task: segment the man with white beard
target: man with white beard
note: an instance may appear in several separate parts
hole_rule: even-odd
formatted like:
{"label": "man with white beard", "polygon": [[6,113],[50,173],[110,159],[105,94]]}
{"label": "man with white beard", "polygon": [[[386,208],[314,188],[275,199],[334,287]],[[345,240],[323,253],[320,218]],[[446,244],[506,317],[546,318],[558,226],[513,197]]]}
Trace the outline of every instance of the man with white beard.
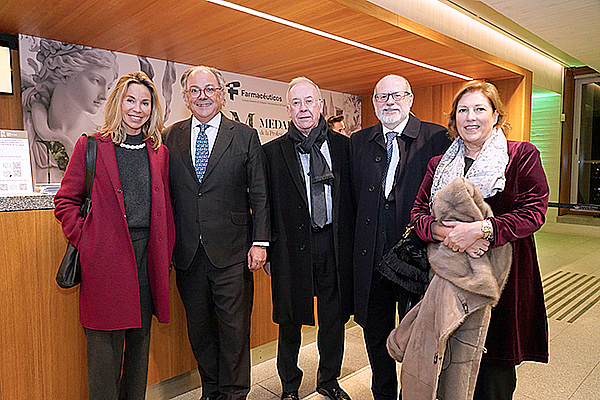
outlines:
{"label": "man with white beard", "polygon": [[396,363],[387,353],[386,342],[388,335],[395,327],[396,309],[401,319],[421,296],[408,292],[376,271],[382,255],[400,239],[408,222],[411,208],[431,157],[444,153],[451,143],[445,127],[435,124],[421,121],[409,112],[414,99],[409,82],[401,76],[389,75],[380,80],[374,88],[373,103],[379,123],[351,135],[351,155],[352,183],[357,213],[354,248],[354,301],[355,321],[362,326],[372,371],[372,392],[375,400],[386,399],[394,400],[398,398]]}

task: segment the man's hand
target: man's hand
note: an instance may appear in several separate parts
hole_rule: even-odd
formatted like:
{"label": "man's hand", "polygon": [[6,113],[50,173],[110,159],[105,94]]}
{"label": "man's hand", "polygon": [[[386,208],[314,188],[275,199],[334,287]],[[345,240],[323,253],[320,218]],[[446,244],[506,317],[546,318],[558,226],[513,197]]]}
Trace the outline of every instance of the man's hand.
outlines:
{"label": "man's hand", "polygon": [[248,266],[249,270],[253,272],[258,270],[262,268],[265,264],[267,255],[266,248],[259,246],[252,246],[248,253]]}

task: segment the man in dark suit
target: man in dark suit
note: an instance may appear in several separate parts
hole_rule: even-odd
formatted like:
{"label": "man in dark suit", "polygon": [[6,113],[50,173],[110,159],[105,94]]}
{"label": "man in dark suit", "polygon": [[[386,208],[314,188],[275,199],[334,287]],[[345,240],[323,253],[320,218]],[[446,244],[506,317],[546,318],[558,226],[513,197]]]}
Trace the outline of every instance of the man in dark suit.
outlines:
{"label": "man in dark suit", "polygon": [[302,325],[315,325],[313,296],[317,296],[319,326],[317,341],[320,356],[317,379],[317,392],[332,400],[349,399],[345,391],[340,388],[337,380],[340,374],[344,347],[344,326],[352,312],[352,244],[354,213],[350,176],[349,153],[349,139],[329,129],[322,114],[323,104],[319,88],[311,81],[304,77],[291,80],[287,93],[287,110],[291,120],[287,134],[263,145],[268,164],[269,186],[273,226],[272,240],[269,251],[272,278],[273,320],[279,324],[279,337],[277,363],[283,393],[280,399],[297,400],[303,372],[298,367],[298,355],[300,346]]}
{"label": "man in dark suit", "polygon": [[391,330],[395,328],[396,309],[401,319],[409,308],[417,302],[418,298],[394,284],[377,272],[376,267],[384,254],[401,237],[408,222],[411,208],[431,157],[444,153],[450,143],[445,127],[421,121],[409,112],[414,98],[409,83],[405,78],[393,74],[380,79],[374,90],[373,104],[380,123],[351,135],[352,184],[357,210],[354,252],[355,320],[362,326],[372,371],[372,392],[375,399],[398,399],[396,363],[387,353],[386,340]]}
{"label": "man in dark suit", "polygon": [[256,130],[228,119],[220,112],[224,103],[223,89],[225,82],[220,72],[215,69],[201,66],[191,68],[182,75],[181,82],[184,100],[192,115],[189,119],[176,123],[164,131],[164,141],[170,152],[170,178],[176,230],[176,242],[173,256],[176,269],[177,285],[186,310],[190,343],[197,361],[202,382],[202,399],[245,399],[250,387],[250,319],[253,297],[253,273],[264,265],[270,232],[264,155]]}

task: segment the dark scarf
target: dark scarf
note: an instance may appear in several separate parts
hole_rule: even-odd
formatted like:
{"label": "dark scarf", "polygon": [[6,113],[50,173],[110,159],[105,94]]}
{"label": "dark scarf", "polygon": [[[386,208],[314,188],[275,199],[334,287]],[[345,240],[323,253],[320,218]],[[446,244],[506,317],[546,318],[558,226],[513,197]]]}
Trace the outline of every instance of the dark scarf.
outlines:
{"label": "dark scarf", "polygon": [[320,227],[324,226],[326,222],[325,184],[332,185],[334,176],[329,167],[325,158],[321,152],[321,147],[327,138],[328,127],[324,118],[320,116],[319,124],[311,130],[308,136],[299,131],[292,121],[290,124],[289,133],[295,145],[295,149],[300,153],[305,154],[310,154],[310,167],[311,189],[312,219],[313,225]]}
{"label": "dark scarf", "polygon": [[320,116],[319,124],[311,130],[308,136],[299,131],[292,121],[289,128],[289,134],[295,145],[296,150],[300,153],[306,154],[310,153],[310,168],[311,184],[325,184],[332,185],[334,177],[320,149],[327,137],[328,128],[324,117]]}

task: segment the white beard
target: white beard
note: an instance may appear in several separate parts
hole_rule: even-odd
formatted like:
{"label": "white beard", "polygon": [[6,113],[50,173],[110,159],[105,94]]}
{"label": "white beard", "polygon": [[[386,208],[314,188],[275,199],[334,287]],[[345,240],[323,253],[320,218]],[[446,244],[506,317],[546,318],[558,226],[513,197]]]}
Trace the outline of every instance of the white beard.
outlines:
{"label": "white beard", "polygon": [[396,126],[406,118],[409,112],[405,112],[402,108],[398,112],[392,113],[386,113],[375,108],[377,118],[385,125],[389,127],[390,126]]}

